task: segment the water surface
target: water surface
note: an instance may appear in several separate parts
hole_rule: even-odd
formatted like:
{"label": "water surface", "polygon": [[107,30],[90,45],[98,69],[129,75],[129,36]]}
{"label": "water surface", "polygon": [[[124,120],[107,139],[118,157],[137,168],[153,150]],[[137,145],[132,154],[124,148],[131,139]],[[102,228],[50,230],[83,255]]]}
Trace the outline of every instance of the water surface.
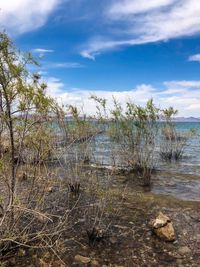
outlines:
{"label": "water surface", "polygon": [[[170,162],[163,161],[158,158],[156,165],[158,171],[152,178],[152,191],[156,193],[170,195],[174,197],[186,200],[191,200],[200,201],[200,122],[177,122],[176,124],[177,130],[183,133],[188,131],[192,128],[196,129],[197,131],[195,136],[189,139],[185,147],[183,157],[180,161]],[[93,142],[92,147],[93,161],[97,164],[102,164],[106,166],[110,166],[114,164],[120,165],[120,161],[121,157],[119,148],[116,144],[113,145],[107,135],[100,135],[95,138],[95,142]]]}

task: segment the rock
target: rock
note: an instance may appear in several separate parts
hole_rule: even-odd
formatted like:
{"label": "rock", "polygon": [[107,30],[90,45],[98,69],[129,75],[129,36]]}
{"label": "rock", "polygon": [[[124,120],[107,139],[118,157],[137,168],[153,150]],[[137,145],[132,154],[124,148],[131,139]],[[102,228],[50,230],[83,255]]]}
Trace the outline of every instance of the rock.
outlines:
{"label": "rock", "polygon": [[160,238],[166,241],[173,241],[175,240],[175,236],[174,229],[172,223],[168,223],[168,224],[160,228],[154,229],[154,233]]}
{"label": "rock", "polygon": [[173,225],[169,217],[160,212],[160,213],[156,219],[154,221],[153,219],[152,226],[153,232],[161,239],[167,241],[174,241],[175,239],[175,234],[174,230]]}
{"label": "rock", "polygon": [[117,238],[113,237],[112,236],[109,240],[111,244],[116,244],[117,242]]}
{"label": "rock", "polygon": [[54,187],[50,186],[48,188],[47,186],[46,192],[51,193],[53,192],[53,188]]}
{"label": "rock", "polygon": [[91,262],[91,259],[89,257],[85,257],[80,255],[76,255],[74,258],[74,260],[77,264],[78,263],[86,264]]}
{"label": "rock", "polygon": [[98,261],[94,259],[93,261],[92,259],[91,266],[94,267],[100,266]]}
{"label": "rock", "polygon": [[170,217],[168,217],[161,212],[160,212],[158,216],[153,222],[153,228],[156,229],[163,227],[169,223],[170,222],[172,221],[168,218]]}
{"label": "rock", "polygon": [[44,224],[48,222],[53,222],[52,219],[51,219],[44,214],[40,213],[34,215],[36,216],[36,217],[39,222]]}
{"label": "rock", "polygon": [[191,253],[191,249],[189,247],[185,246],[182,246],[184,247],[180,247],[178,250],[178,252],[180,255],[184,255],[190,253]]}

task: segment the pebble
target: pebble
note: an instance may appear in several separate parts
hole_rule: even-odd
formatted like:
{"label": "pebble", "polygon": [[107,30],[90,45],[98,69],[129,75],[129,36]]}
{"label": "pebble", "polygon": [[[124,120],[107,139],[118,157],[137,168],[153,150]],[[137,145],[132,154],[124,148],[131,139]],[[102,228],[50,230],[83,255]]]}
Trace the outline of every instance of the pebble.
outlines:
{"label": "pebble", "polygon": [[78,263],[86,264],[91,262],[91,259],[89,257],[85,257],[80,255],[76,255],[74,258],[74,261]]}
{"label": "pebble", "polygon": [[117,238],[113,237],[112,236],[109,240],[111,244],[116,244],[117,242]]}
{"label": "pebble", "polygon": [[91,266],[94,267],[100,266],[98,261],[94,259],[93,261],[92,259]]}
{"label": "pebble", "polygon": [[178,253],[182,255],[186,254],[191,253],[191,249],[189,247],[185,246],[182,247],[181,246],[178,250]]}

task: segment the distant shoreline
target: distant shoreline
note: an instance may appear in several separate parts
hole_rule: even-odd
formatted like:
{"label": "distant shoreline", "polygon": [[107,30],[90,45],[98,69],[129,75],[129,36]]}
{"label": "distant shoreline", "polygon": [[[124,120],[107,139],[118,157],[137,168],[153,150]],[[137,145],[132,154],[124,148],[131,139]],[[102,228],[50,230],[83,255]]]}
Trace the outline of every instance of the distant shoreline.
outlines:
{"label": "distant shoreline", "polygon": [[177,122],[200,122],[200,118],[190,117],[186,118],[182,117],[176,117],[178,118],[173,118],[172,121]]}

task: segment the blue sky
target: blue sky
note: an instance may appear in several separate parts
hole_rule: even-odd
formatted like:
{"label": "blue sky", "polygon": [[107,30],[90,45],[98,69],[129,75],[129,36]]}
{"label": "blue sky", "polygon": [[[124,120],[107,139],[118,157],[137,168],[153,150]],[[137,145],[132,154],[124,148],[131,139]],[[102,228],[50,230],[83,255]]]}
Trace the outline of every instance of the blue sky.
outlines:
{"label": "blue sky", "polygon": [[60,103],[77,105],[89,114],[94,113],[95,105],[89,98],[91,94],[107,98],[110,108],[113,96],[123,103],[130,100],[142,105],[152,96],[156,104],[163,108],[171,105],[179,110],[179,116],[193,116],[200,117],[200,1],[196,0],[57,0],[0,0],[0,28],[6,30],[21,50],[30,51],[40,60],[41,66],[38,70],[49,85],[48,94],[58,99]]}

